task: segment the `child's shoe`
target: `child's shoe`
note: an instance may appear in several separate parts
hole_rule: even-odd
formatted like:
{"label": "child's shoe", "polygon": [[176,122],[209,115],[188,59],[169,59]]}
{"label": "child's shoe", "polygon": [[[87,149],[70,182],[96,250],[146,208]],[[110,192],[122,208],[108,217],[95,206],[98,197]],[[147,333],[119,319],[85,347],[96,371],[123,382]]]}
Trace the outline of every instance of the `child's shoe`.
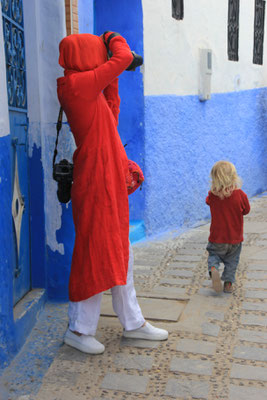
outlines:
{"label": "child's shoe", "polygon": [[232,283],[228,281],[229,282],[224,282],[224,292],[227,293],[231,293],[233,292],[233,288]]}
{"label": "child's shoe", "polygon": [[94,336],[86,335],[81,334],[80,336],[74,333],[69,329],[68,329],[65,335],[64,339],[64,343],[82,352],[90,354],[99,354],[103,353],[105,349],[104,345],[97,341]]}
{"label": "child's shoe", "polygon": [[157,328],[146,322],[143,326],[137,329],[128,331],[123,330],[123,336],[127,338],[137,339],[154,340],[158,341],[167,340],[168,336],[168,331],[167,331],[163,329]]}
{"label": "child's shoe", "polygon": [[222,292],[223,288],[222,285],[219,271],[214,267],[211,268],[211,273],[212,285],[213,289],[218,293]]}

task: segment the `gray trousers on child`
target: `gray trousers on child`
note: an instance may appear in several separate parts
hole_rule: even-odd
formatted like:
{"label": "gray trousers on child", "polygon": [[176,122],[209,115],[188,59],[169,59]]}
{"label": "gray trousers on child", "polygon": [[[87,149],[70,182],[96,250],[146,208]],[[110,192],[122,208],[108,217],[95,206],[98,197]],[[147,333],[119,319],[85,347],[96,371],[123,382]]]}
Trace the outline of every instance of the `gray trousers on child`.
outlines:
{"label": "gray trousers on child", "polygon": [[206,248],[209,254],[208,259],[208,270],[211,271],[211,267],[219,268],[220,263],[224,263],[224,270],[221,279],[224,281],[233,283],[235,280],[235,275],[236,271],[239,261],[242,245],[242,243],[235,244],[215,243],[209,242]]}

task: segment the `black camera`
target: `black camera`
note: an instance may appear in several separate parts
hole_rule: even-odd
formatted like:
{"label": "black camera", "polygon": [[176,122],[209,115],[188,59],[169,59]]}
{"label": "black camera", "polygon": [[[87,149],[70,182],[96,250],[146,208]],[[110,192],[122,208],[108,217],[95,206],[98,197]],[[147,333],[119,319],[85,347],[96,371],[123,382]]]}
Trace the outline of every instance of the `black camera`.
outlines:
{"label": "black camera", "polygon": [[[129,71],[135,71],[135,69],[143,64],[143,57],[137,54],[133,51],[131,51],[131,52],[133,56],[133,60],[126,70]],[[103,35],[104,44],[105,44],[109,58],[113,57],[112,56],[112,53],[109,48],[109,43],[112,38],[116,36],[120,36],[120,34],[116,32],[111,33],[106,42],[105,37],[105,35],[111,31],[105,31]]]}
{"label": "black camera", "polygon": [[135,71],[135,69],[143,64],[143,57],[137,54],[133,51],[132,50],[132,54],[134,58],[131,64],[130,64],[126,70],[129,71]]}
{"label": "black camera", "polygon": [[71,190],[73,179],[73,164],[66,160],[66,159],[62,159],[58,164],[54,164],[53,169],[53,178],[58,184],[57,194],[58,200],[62,203],[67,203],[70,201],[71,197]]}

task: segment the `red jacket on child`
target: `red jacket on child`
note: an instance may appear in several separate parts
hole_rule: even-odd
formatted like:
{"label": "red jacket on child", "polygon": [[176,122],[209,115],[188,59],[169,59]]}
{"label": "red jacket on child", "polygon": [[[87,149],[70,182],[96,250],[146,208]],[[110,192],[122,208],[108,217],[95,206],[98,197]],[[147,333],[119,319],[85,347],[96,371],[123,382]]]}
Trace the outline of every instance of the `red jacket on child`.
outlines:
{"label": "red jacket on child", "polygon": [[250,209],[250,205],[246,194],[240,189],[236,189],[230,196],[222,199],[218,196],[214,195],[210,190],[205,202],[210,206],[211,216],[211,221],[209,241],[215,243],[237,244],[243,241],[243,216],[249,213]]}

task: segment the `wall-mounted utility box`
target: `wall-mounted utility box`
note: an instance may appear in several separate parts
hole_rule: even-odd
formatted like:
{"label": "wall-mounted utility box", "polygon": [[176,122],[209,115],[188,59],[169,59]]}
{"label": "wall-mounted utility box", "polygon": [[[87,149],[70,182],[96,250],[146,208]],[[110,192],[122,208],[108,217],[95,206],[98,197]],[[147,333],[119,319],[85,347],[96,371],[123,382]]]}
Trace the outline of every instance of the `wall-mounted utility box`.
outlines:
{"label": "wall-mounted utility box", "polygon": [[201,101],[205,101],[210,99],[211,97],[211,86],[212,64],[212,50],[208,49],[199,49],[199,100]]}

